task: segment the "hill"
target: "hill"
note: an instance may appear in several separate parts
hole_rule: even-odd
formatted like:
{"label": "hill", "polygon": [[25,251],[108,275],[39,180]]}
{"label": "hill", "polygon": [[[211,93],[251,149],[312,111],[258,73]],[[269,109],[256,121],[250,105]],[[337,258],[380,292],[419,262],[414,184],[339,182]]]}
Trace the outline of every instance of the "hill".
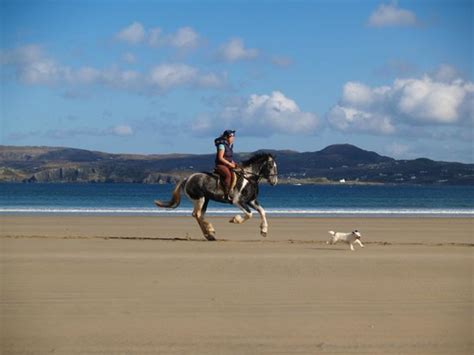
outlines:
{"label": "hill", "polygon": [[[192,172],[201,171],[209,171],[213,169],[214,155],[177,154],[159,155],[116,154],[62,147],[36,147],[0,146],[0,182],[34,182],[38,183],[57,182],[122,183],[173,183]],[[360,183],[434,184],[465,185],[474,184],[474,164],[467,164],[452,162],[443,162],[422,158],[411,160],[397,160],[347,144],[330,145],[320,151],[303,153],[286,150],[261,150],[273,153],[277,160],[281,183],[337,183],[341,180]],[[245,159],[258,152],[236,154],[236,161]]]}

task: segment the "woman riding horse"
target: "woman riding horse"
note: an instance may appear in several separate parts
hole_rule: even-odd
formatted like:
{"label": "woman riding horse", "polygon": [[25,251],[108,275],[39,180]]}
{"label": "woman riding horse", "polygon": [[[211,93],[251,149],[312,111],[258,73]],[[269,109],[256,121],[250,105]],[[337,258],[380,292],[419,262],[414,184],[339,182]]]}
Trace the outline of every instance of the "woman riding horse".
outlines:
{"label": "woman riding horse", "polygon": [[243,215],[238,214],[231,219],[230,222],[239,224],[243,223],[252,217],[252,212],[250,208],[255,209],[260,215],[261,219],[260,230],[260,234],[265,237],[268,231],[268,225],[265,212],[263,208],[257,200],[259,191],[259,182],[263,179],[267,180],[271,185],[276,185],[278,180],[277,175],[277,167],[275,159],[271,154],[260,153],[241,163],[236,182],[232,202],[224,197],[224,192],[221,186],[219,186],[217,178],[214,174],[206,173],[195,173],[177,184],[174,190],[170,201],[164,201],[156,200],[155,203],[158,207],[171,208],[175,208],[180,205],[182,191],[191,200],[194,206],[192,215],[195,217],[203,233],[204,237],[208,240],[215,240],[215,230],[210,222],[205,220],[205,215],[209,201],[211,200],[223,203],[231,203],[242,211]]}
{"label": "woman riding horse", "polygon": [[221,136],[215,139],[215,144],[217,148],[215,163],[215,171],[220,175],[223,180],[224,194],[224,198],[232,202],[233,194],[231,193],[232,173],[232,169],[236,169],[236,164],[233,160],[233,144],[235,137],[235,130],[225,130]]}

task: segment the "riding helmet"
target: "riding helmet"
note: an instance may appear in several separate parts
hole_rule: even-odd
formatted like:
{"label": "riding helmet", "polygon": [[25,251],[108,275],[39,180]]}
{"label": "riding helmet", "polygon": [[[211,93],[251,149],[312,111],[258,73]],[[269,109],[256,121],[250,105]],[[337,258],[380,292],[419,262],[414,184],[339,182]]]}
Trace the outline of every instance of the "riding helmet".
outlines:
{"label": "riding helmet", "polygon": [[225,130],[222,135],[224,137],[226,137],[235,136],[235,132],[237,131],[233,130]]}

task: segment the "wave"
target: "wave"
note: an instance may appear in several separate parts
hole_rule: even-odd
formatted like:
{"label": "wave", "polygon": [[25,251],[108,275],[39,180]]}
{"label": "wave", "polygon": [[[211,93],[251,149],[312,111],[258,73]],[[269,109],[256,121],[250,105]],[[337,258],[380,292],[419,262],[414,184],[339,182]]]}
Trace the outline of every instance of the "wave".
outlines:
{"label": "wave", "polygon": [[[378,209],[374,208],[353,209],[349,208],[340,209],[336,208],[320,209],[310,209],[306,208],[294,209],[269,208],[265,210],[267,215],[282,216],[354,216],[358,215],[379,216],[474,216],[474,209],[455,209],[415,208],[395,208],[391,209],[387,208]],[[79,214],[102,215],[158,215],[181,216],[191,215],[192,209],[181,208],[170,210],[151,208],[93,208],[59,207],[55,208],[49,207],[26,208],[20,207],[0,207],[0,214]],[[207,214],[229,216],[239,213],[238,209],[228,208],[222,208],[220,209],[208,209]]]}

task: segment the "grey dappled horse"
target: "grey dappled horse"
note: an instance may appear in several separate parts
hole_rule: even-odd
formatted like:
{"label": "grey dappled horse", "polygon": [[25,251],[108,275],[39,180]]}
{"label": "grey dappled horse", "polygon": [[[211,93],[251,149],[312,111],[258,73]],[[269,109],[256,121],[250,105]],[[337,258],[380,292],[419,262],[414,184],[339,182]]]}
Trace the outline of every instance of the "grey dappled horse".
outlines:
{"label": "grey dappled horse", "polygon": [[271,185],[277,185],[277,166],[274,157],[270,154],[265,153],[263,154],[258,154],[243,162],[236,171],[236,184],[232,191],[233,195],[232,201],[226,200],[224,196],[224,191],[217,175],[209,173],[195,173],[177,184],[172,194],[172,199],[167,202],[156,200],[155,203],[158,207],[175,208],[179,206],[181,198],[181,190],[192,201],[194,206],[193,215],[196,219],[204,235],[207,240],[215,240],[215,230],[211,223],[207,222],[204,217],[206,212],[209,200],[232,204],[241,209],[243,216],[238,214],[228,222],[242,224],[253,216],[250,207],[258,211],[261,217],[260,232],[263,237],[267,236],[268,229],[268,225],[265,212],[257,200],[259,189],[258,184],[262,178],[266,179]]}

